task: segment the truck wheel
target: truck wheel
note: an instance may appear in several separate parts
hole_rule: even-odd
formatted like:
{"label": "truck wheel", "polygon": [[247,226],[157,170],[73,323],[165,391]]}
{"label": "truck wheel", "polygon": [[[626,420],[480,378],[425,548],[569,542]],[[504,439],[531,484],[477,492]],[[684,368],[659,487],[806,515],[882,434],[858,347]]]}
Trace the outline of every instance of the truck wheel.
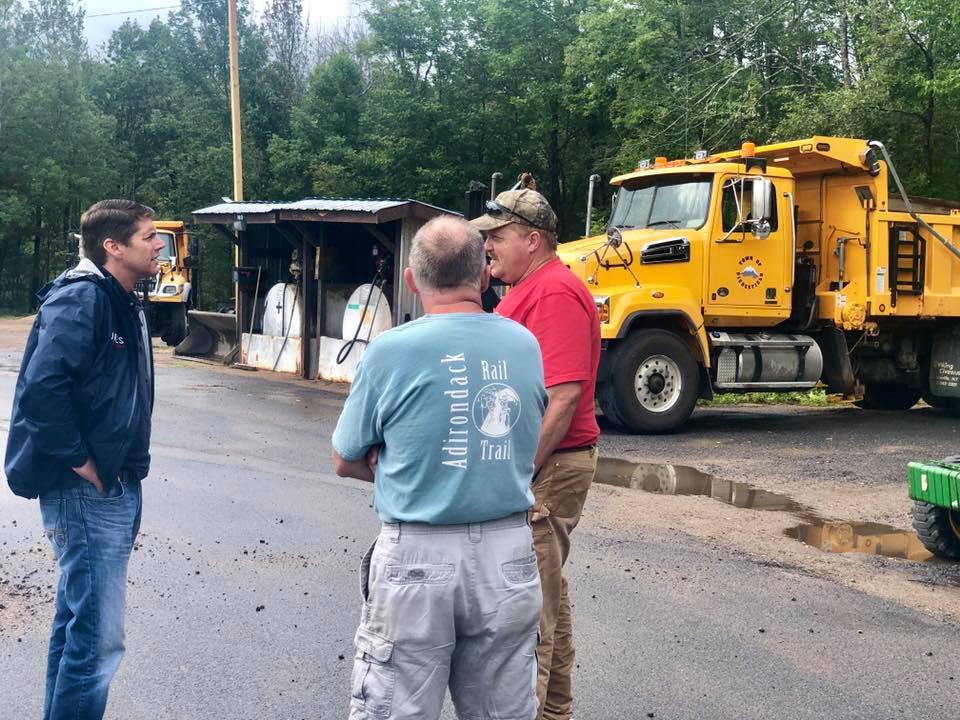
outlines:
{"label": "truck wheel", "polygon": [[[697,364],[687,345],[676,334],[661,330],[645,330],[630,335],[615,351],[611,365],[612,372],[605,404],[610,405],[616,422],[636,433],[659,433],[673,430],[685,422],[693,411],[698,395],[698,380]],[[606,415],[606,405],[600,404]]]}
{"label": "truck wheel", "polygon": [[184,340],[187,334],[186,308],[184,304],[180,303],[167,312],[161,335],[161,339],[169,346],[177,346]]}
{"label": "truck wheel", "polygon": [[616,404],[614,387],[613,383],[607,382],[597,384],[596,397],[599,406],[603,414],[604,418],[612,424],[620,428],[625,428],[626,424],[620,415]]}
{"label": "truck wheel", "polygon": [[864,398],[856,403],[860,408],[887,411],[899,411],[911,409],[920,400],[921,390],[900,384],[873,383],[865,385]]}
{"label": "truck wheel", "polygon": [[913,526],[920,540],[927,549],[938,557],[950,560],[960,560],[960,515],[957,511],[920,501],[913,501]]}

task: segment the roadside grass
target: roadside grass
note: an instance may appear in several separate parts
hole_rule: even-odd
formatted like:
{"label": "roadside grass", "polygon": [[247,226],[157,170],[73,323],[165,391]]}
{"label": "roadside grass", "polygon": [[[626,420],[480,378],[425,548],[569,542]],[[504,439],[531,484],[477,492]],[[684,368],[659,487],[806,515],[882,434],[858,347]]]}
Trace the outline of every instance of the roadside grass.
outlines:
{"label": "roadside grass", "polygon": [[746,404],[776,405],[825,406],[837,403],[840,396],[828,395],[824,389],[816,388],[808,391],[788,392],[779,393],[773,392],[730,393],[715,395],[713,400],[698,400],[698,406],[724,406]]}

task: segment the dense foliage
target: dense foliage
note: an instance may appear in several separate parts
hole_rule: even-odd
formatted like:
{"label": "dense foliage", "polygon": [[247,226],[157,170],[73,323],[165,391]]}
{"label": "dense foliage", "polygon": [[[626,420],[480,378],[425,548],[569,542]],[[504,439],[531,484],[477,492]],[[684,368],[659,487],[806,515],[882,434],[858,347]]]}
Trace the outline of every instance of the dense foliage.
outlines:
{"label": "dense foliage", "polygon": [[[952,198],[960,196],[960,3],[937,0],[791,0],[757,4],[696,0],[365,0],[362,25],[317,35],[302,24],[300,0],[271,0],[260,20],[241,4],[240,52],[246,198],[279,199],[313,195],[409,197],[459,210],[467,183],[501,170],[508,179],[530,169],[559,211],[565,238],[581,233],[588,176],[597,171],[605,180],[652,155],[687,156],[697,149],[725,150],[748,138],[761,143],[816,133],[877,138],[887,142],[912,193]],[[0,306],[26,309],[36,288],[64,267],[81,210],[102,196],[127,196],[151,204],[162,217],[189,219],[190,211],[218,201],[232,189],[225,0],[183,0],[178,11],[145,27],[129,22],[115,31],[106,46],[88,51],[83,35],[84,13],[69,0],[0,0]],[[205,241],[206,305],[224,299],[232,250],[213,235]]]}

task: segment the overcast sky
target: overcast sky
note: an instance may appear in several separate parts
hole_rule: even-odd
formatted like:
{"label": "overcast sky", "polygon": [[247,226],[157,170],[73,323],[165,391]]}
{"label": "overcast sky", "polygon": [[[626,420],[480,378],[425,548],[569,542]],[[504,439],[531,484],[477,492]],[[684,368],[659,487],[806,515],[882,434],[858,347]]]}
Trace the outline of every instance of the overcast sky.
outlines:
{"label": "overcast sky", "polygon": [[[90,47],[95,50],[108,40],[113,30],[118,27],[128,18],[134,20],[146,28],[155,17],[164,17],[178,6],[177,0],[85,0],[86,16],[85,28]],[[315,30],[322,26],[328,26],[341,22],[352,13],[354,4],[352,0],[303,0],[304,11],[305,15],[309,14],[311,29]],[[255,13],[259,16],[266,4],[266,0],[252,0]]]}

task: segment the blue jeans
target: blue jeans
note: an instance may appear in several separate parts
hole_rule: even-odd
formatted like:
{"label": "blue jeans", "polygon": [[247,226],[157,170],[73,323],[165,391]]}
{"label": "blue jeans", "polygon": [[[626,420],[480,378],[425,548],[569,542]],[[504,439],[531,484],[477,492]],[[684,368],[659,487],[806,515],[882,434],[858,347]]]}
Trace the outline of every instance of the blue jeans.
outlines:
{"label": "blue jeans", "polygon": [[101,497],[91,484],[46,493],[39,498],[44,530],[57,556],[60,572],[56,598],[56,609],[49,645],[43,720],[99,720],[104,714],[110,682],[124,654],[124,615],[128,560],[140,525],[142,502],[140,482],[114,482]]}

